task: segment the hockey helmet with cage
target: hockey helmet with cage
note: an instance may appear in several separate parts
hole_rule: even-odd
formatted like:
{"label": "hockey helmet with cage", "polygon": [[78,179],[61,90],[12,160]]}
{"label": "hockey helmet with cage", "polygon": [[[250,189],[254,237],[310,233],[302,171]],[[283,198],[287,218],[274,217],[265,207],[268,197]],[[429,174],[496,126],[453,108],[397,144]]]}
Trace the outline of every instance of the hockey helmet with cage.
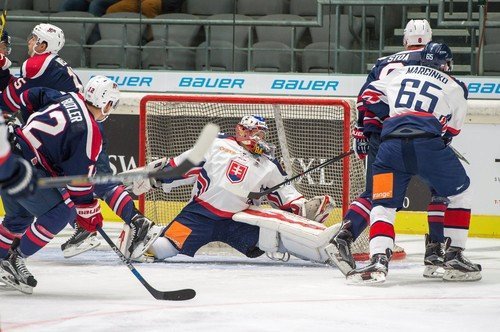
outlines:
{"label": "hockey helmet with cage", "polygon": [[0,38],[0,44],[2,44],[4,48],[3,52],[1,52],[5,55],[9,55],[11,52],[11,38],[8,34],[7,31],[4,30]]}
{"label": "hockey helmet with cage", "polygon": [[[118,105],[120,97],[120,92],[116,83],[107,77],[99,75],[91,78],[85,86],[84,91],[84,97],[86,102],[99,109],[100,109],[104,117],[103,119],[99,120],[99,122],[106,120],[109,115]],[[106,110],[107,105],[111,105],[110,110]]]}
{"label": "hockey helmet with cage", "polygon": [[34,27],[31,33],[28,37],[29,41],[32,37],[36,38],[36,46],[41,45],[44,41],[47,46],[44,53],[50,53],[57,54],[61,50],[65,43],[65,39],[63,31],[58,27],[54,25],[46,23],[41,23]]}
{"label": "hockey helmet with cage", "polygon": [[410,20],[407,24],[404,30],[403,44],[405,47],[417,45],[425,45],[432,40],[432,30],[430,26],[428,21],[424,19],[420,20]]}
{"label": "hockey helmet with cage", "polygon": [[249,116],[244,116],[236,126],[236,138],[237,142],[253,154],[260,155],[264,153],[268,154],[272,154],[272,146],[265,141],[266,134],[268,129],[265,120],[262,116],[256,115],[251,115]]}
{"label": "hockey helmet with cage", "polygon": [[424,48],[421,53],[421,65],[437,69],[441,71],[448,72],[452,70],[453,61],[453,57],[451,49],[445,44],[440,43],[430,42]]}

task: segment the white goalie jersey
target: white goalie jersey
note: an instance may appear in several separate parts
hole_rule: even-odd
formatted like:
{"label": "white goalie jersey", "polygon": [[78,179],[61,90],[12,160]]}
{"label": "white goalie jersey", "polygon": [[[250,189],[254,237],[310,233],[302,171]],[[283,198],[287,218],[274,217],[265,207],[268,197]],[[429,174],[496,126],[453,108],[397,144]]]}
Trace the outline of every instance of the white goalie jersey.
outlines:
{"label": "white goalie jersey", "polygon": [[[221,135],[214,142],[206,154],[202,163],[197,167],[193,168],[184,174],[183,179],[170,181],[163,184],[164,188],[185,184],[189,178],[193,178],[194,185],[191,198],[192,203],[197,204],[220,217],[231,218],[233,214],[245,210],[250,206],[251,202],[246,196],[249,192],[270,188],[286,180],[286,175],[277,161],[267,155],[255,156],[237,143],[233,136]],[[293,203],[305,198],[291,185],[285,185],[278,190],[268,195],[267,199],[279,208],[293,211],[297,208]],[[188,157],[189,150],[182,154],[169,160],[169,165],[174,168]]]}

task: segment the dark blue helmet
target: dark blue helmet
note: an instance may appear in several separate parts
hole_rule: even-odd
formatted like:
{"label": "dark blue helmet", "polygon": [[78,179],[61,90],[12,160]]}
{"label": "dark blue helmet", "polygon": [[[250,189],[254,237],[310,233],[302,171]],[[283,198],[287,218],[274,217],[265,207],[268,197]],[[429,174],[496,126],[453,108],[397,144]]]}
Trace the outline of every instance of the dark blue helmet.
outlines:
{"label": "dark blue helmet", "polygon": [[452,71],[452,64],[453,56],[450,48],[445,44],[437,43],[433,42],[429,42],[421,52],[421,65],[434,68],[443,71]]}
{"label": "dark blue helmet", "polygon": [[7,32],[4,30],[2,33],[0,40],[0,43],[4,44],[6,48],[6,50],[5,55],[9,55],[11,51],[11,39]]}

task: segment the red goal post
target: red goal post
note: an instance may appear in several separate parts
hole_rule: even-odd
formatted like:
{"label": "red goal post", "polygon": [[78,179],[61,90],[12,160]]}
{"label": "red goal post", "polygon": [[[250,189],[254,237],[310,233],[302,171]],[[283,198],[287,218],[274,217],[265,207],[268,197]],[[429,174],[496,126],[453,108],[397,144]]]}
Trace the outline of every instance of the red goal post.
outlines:
{"label": "red goal post", "polygon": [[[204,125],[209,122],[217,123],[223,132],[234,135],[234,128],[243,115],[257,114],[265,116],[269,129],[266,140],[276,146],[276,156],[281,162],[288,174],[292,176],[350,149],[351,141],[351,130],[355,123],[355,114],[348,101],[334,98],[204,95],[147,95],[141,99],[140,110],[139,167],[159,158],[175,156],[190,148]],[[308,174],[295,183],[295,187],[307,198],[327,194],[331,195],[337,203],[337,207],[325,223],[329,225],[340,222],[351,201],[364,191],[365,181],[364,163],[352,155],[334,164]],[[147,216],[159,224],[168,224],[189,200],[192,186],[184,186],[166,194],[159,190],[153,190],[139,198],[139,208]],[[366,259],[368,255],[368,234],[363,234],[356,242],[354,250],[358,259]]]}

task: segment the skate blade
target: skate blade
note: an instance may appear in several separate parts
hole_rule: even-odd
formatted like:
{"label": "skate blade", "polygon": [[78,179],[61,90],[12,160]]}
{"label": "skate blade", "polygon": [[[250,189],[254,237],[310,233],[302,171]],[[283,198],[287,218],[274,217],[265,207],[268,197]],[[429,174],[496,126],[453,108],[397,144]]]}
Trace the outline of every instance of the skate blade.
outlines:
{"label": "skate blade", "polygon": [[443,280],[447,282],[467,282],[478,281],[482,279],[481,273],[479,271],[475,272],[463,272],[456,270],[445,270],[443,277]]}
{"label": "skate blade", "polygon": [[331,263],[331,265],[335,265],[346,277],[348,273],[354,269],[349,263],[342,259],[342,256],[341,256],[339,251],[335,245],[331,244],[325,248],[325,250],[327,254],[330,259],[329,263]]}
{"label": "skate blade", "polygon": [[149,230],[146,236],[145,241],[137,246],[131,254],[130,257],[133,261],[139,258],[144,254],[154,241],[156,241],[162,232],[164,228],[164,227],[153,225]]}
{"label": "skate blade", "polygon": [[424,273],[423,271],[423,276],[426,278],[430,278],[439,279],[443,278],[444,272],[444,268],[440,266],[425,266]]}
{"label": "skate blade", "polygon": [[10,290],[17,290],[25,294],[31,295],[33,292],[33,287],[18,282],[18,281],[14,279],[12,275],[7,272],[2,270],[1,272],[0,270],[0,276],[1,282],[2,282],[7,286],[12,288],[14,288]]}
{"label": "skate blade", "polygon": [[1,280],[0,278],[0,291],[16,291],[16,289],[9,285],[4,283],[2,278]]}
{"label": "skate blade", "polygon": [[77,246],[70,246],[66,248],[63,250],[63,254],[64,258],[70,258],[78,255],[90,250],[97,248],[101,243],[97,238],[93,237],[90,241],[85,241],[79,245]]}
{"label": "skate blade", "polygon": [[353,285],[358,285],[379,284],[385,282],[386,278],[386,275],[382,272],[364,272],[362,273],[357,273],[350,275],[346,277],[347,281],[348,284]]}

